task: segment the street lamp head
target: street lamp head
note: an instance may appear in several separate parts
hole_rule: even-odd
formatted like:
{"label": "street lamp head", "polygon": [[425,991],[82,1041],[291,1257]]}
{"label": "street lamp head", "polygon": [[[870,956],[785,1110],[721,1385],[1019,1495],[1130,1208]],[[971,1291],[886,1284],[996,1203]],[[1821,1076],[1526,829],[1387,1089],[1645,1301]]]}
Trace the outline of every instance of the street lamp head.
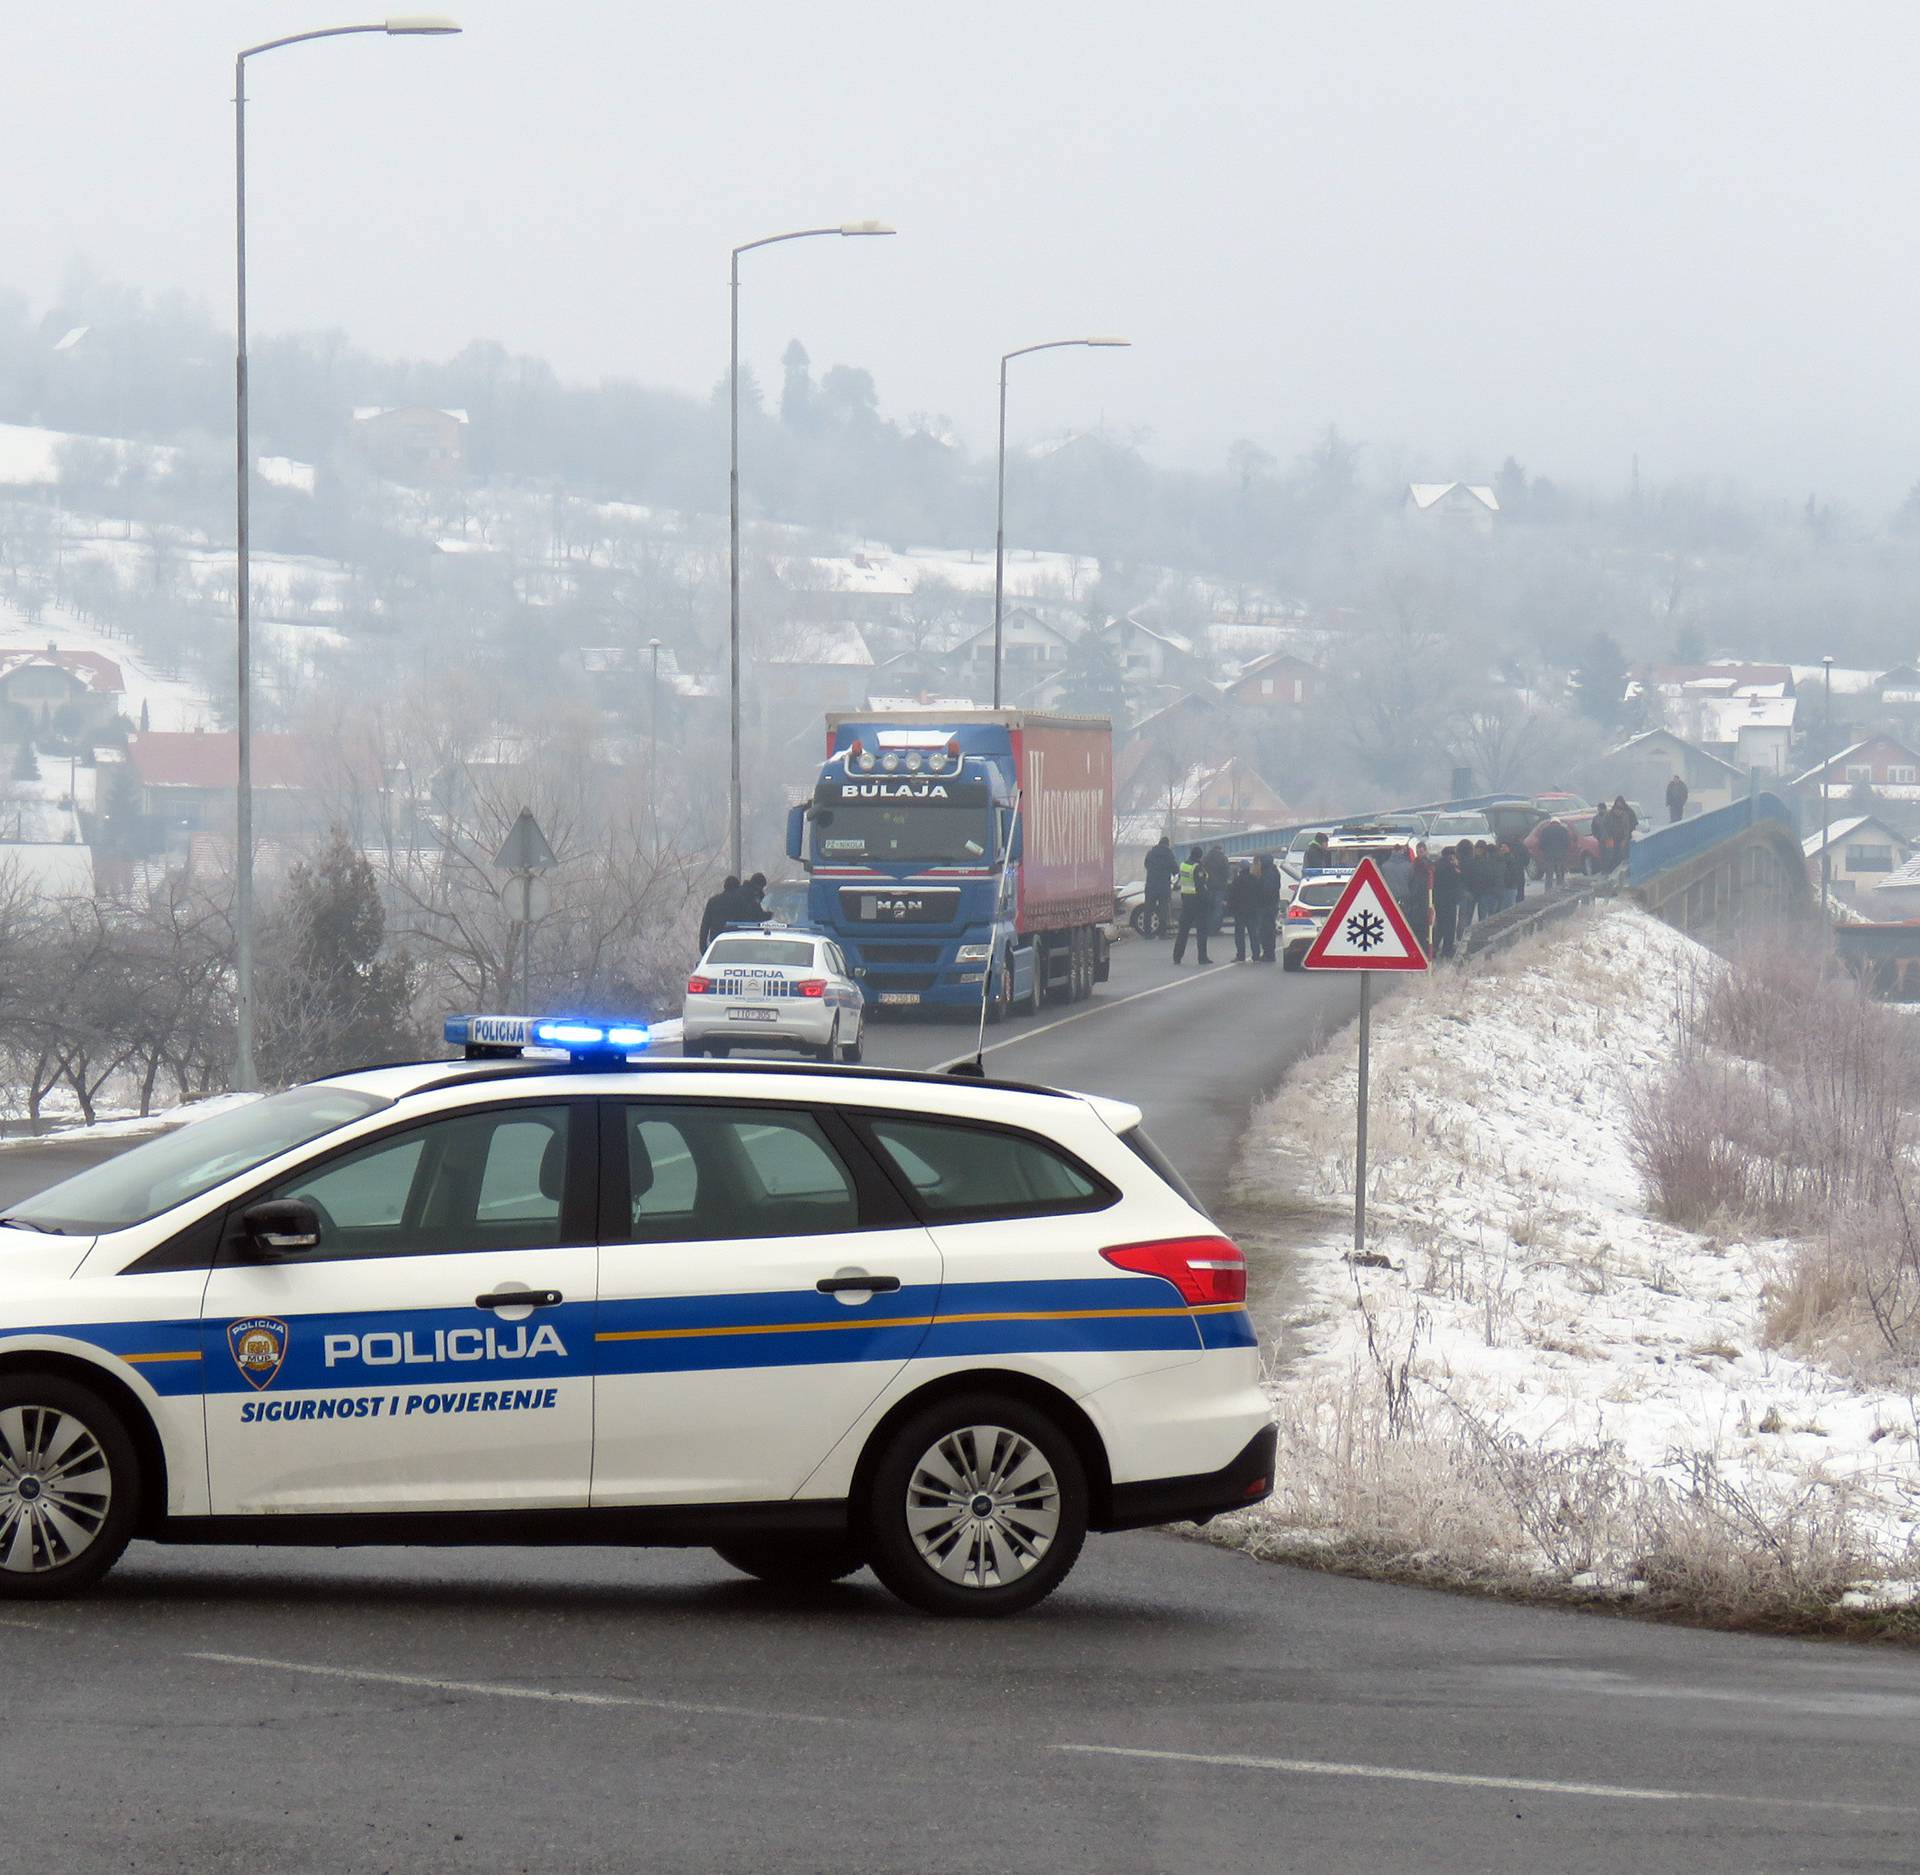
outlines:
{"label": "street lamp head", "polygon": [[444,15],[404,15],[390,17],[385,20],[383,29],[388,36],[440,36],[460,34],[463,30],[459,24]]}
{"label": "street lamp head", "polygon": [[890,236],[897,233],[896,227],[876,220],[866,220],[841,224],[838,231],[841,236]]}
{"label": "street lamp head", "polygon": [[1091,347],[1111,347],[1126,348],[1130,347],[1130,340],[1123,337],[1111,336],[1092,336],[1082,342]]}

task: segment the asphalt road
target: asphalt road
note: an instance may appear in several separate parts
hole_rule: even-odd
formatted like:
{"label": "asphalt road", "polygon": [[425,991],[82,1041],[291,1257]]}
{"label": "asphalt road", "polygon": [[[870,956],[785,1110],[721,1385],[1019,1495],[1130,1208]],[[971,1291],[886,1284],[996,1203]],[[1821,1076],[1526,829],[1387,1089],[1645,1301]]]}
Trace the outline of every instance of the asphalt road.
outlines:
{"label": "asphalt road", "polygon": [[[228,1871],[421,1869],[1327,1871],[1904,1870],[1920,1864],[1920,1801],[1909,1768],[1920,1721],[1920,1665],[1911,1656],[1688,1632],[1345,1581],[1149,1533],[1094,1540],[1065,1589],[1031,1616],[1006,1624],[936,1623],[906,1612],[866,1577],[814,1597],[783,1597],[738,1578],[705,1552],[184,1551],[137,1545],[98,1596],[84,1603],[0,1608],[0,1682],[13,1694],[0,1770],[0,1868]],[[989,1031],[991,1070],[1135,1098],[1168,1151],[1217,1199],[1247,1108],[1296,1050],[1347,1013],[1351,988],[1248,965],[1175,975],[1163,946],[1127,945],[1097,1000]],[[0,1149],[0,1204],[103,1150],[78,1140]],[[912,1021],[875,1029],[871,1059],[925,1067],[960,1053],[956,1028]]]}

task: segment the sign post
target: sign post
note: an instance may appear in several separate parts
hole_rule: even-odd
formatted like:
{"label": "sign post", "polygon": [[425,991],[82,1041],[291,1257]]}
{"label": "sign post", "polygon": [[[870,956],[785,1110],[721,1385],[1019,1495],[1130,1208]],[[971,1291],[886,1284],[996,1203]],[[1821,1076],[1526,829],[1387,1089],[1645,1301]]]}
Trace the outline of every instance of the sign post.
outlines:
{"label": "sign post", "polygon": [[[524,806],[493,860],[494,867],[520,882],[520,933],[522,998],[530,1012],[532,1005],[530,982],[531,960],[531,929],[536,916],[544,916],[544,908],[536,913],[536,881],[559,863],[530,809]],[[511,959],[509,955],[507,975],[511,976]],[[543,884],[537,891],[544,894]]]}
{"label": "sign post", "polygon": [[1426,955],[1370,857],[1363,857],[1303,960],[1303,968],[1360,971],[1359,1037],[1354,1232],[1355,1255],[1365,1249],[1370,1049],[1371,987],[1373,973],[1380,971],[1425,972],[1429,967]]}

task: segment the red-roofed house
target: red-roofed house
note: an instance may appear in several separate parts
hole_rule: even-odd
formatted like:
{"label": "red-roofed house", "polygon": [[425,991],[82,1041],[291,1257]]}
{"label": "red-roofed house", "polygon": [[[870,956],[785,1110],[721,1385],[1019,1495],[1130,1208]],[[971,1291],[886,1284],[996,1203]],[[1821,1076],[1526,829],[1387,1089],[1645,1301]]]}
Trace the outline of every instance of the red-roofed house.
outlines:
{"label": "red-roofed house", "polygon": [[17,737],[38,734],[52,728],[80,735],[101,729],[118,715],[125,688],[121,669],[115,661],[93,651],[63,650],[51,642],[39,648],[0,648],[0,731]]}
{"label": "red-roofed house", "polygon": [[[276,733],[256,733],[251,741],[255,828],[260,838],[286,838],[321,832],[330,824],[351,824],[359,818],[357,808],[381,788],[380,768],[371,758],[318,738]],[[147,732],[129,737],[127,759],[140,794],[141,811],[170,837],[205,831],[231,837],[236,823],[237,741],[232,732]]]}

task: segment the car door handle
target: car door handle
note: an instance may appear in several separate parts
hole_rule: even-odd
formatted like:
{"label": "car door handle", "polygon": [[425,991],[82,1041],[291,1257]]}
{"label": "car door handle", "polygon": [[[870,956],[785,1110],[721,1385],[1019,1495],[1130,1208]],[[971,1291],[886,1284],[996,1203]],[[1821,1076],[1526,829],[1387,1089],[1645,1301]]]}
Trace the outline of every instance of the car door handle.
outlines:
{"label": "car door handle", "polygon": [[852,1275],[827,1277],[818,1280],[816,1287],[820,1293],[829,1294],[857,1291],[880,1293],[898,1291],[902,1286],[899,1278],[891,1275]]}
{"label": "car door handle", "polygon": [[564,1301],[563,1294],[556,1290],[501,1290],[477,1296],[475,1306],[484,1309],[530,1308],[538,1309],[558,1306]]}

